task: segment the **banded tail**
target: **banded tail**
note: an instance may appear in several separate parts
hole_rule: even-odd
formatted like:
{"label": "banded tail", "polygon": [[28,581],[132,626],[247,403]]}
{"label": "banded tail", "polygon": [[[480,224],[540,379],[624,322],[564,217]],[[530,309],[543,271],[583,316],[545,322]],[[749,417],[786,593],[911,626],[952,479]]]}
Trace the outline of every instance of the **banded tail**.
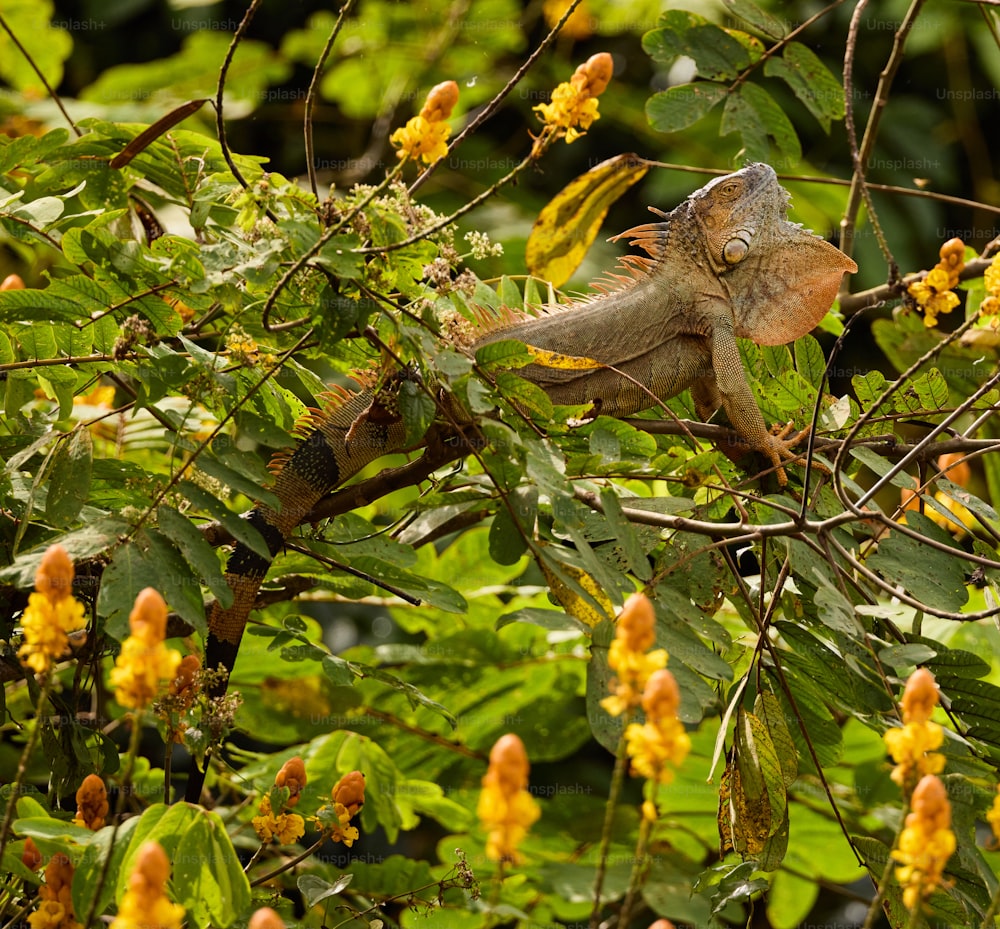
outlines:
{"label": "banded tail", "polygon": [[[221,665],[229,674],[233,670],[240,642],[260,587],[272,561],[294,529],[323,497],[378,458],[403,447],[405,430],[399,417],[380,407],[374,394],[368,391],[354,392],[338,389],[321,397],[321,408],[313,410],[295,427],[299,440],[293,450],[275,456],[270,465],[275,477],[273,491],[282,505],[278,511],[266,506],[258,506],[247,515],[247,521],[263,535],[270,557],[265,558],[238,542],[228,560],[225,578],[234,595],[232,605],[224,610],[216,600],[209,613],[205,668],[216,669]],[[186,801],[199,803],[206,771],[193,764],[187,783]],[[226,681],[217,688],[218,694],[225,691]]]}

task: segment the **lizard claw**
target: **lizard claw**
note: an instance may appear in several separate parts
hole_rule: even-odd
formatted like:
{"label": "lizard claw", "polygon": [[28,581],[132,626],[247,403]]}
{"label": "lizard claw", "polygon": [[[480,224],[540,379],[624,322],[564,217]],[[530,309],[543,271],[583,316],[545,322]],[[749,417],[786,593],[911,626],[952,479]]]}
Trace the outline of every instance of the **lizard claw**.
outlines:
{"label": "lizard claw", "polygon": [[[767,446],[763,451],[771,461],[774,466],[779,483],[783,487],[789,482],[784,467],[784,462],[802,459],[804,455],[793,450],[799,443],[808,438],[811,432],[811,428],[807,427],[788,437],[795,429],[794,423],[790,421],[776,432],[768,433],[767,438]],[[828,468],[820,462],[813,459],[814,466],[828,473]]]}

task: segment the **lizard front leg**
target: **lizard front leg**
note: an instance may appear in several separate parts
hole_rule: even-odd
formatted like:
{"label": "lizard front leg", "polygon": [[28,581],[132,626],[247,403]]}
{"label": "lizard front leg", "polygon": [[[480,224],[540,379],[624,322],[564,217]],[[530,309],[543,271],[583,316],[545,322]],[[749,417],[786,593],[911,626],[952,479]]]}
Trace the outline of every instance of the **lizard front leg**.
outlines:
{"label": "lizard front leg", "polygon": [[788,483],[782,462],[798,457],[792,449],[809,431],[805,430],[787,439],[787,426],[778,437],[769,431],[746,379],[737,341],[731,326],[726,320],[713,328],[712,359],[714,379],[705,378],[693,385],[692,392],[699,415],[704,415],[703,406],[711,405],[712,412],[720,405],[724,408],[730,423],[750,448],[765,454],[775,467],[781,485]]}

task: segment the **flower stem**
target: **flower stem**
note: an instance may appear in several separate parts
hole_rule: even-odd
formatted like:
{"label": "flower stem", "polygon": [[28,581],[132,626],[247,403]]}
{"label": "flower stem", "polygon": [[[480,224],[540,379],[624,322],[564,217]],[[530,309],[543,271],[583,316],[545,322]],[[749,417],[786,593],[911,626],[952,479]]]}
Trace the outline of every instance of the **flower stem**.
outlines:
{"label": "flower stem", "polygon": [[602,887],[606,873],[608,850],[610,846],[615,810],[623,785],[627,767],[626,741],[624,735],[624,731],[633,713],[629,711],[625,716],[622,733],[617,750],[615,764],[612,776],[602,832],[599,859],[593,887],[593,905],[589,925],[590,929],[598,929],[600,921]]}
{"label": "flower stem", "polygon": [[[648,846],[655,820],[645,815],[645,804],[643,804],[643,810],[632,871],[626,896],[619,915],[619,929],[627,929],[630,914],[645,875]],[[651,781],[651,795],[648,801],[655,809],[656,803],[656,797],[659,787],[659,781]]]}

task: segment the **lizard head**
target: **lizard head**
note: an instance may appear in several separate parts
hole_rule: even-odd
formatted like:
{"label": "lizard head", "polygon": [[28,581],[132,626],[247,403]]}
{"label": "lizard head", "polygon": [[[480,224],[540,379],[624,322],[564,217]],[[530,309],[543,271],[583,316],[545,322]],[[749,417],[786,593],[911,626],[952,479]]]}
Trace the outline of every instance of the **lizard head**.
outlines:
{"label": "lizard head", "polygon": [[702,231],[709,261],[716,274],[724,273],[744,260],[754,246],[759,232],[769,224],[784,218],[789,195],[778,184],[775,172],[769,165],[756,162],[737,172],[713,180],[691,195],[687,205]]}
{"label": "lizard head", "polygon": [[765,164],[752,164],[737,172],[714,180],[691,196],[688,205],[703,233],[708,260],[714,272],[727,283],[732,299],[737,335],[751,339],[760,344],[786,344],[815,328],[832,305],[844,273],[857,271],[856,263],[830,243],[786,219],[790,197],[778,182],[774,169]]}

